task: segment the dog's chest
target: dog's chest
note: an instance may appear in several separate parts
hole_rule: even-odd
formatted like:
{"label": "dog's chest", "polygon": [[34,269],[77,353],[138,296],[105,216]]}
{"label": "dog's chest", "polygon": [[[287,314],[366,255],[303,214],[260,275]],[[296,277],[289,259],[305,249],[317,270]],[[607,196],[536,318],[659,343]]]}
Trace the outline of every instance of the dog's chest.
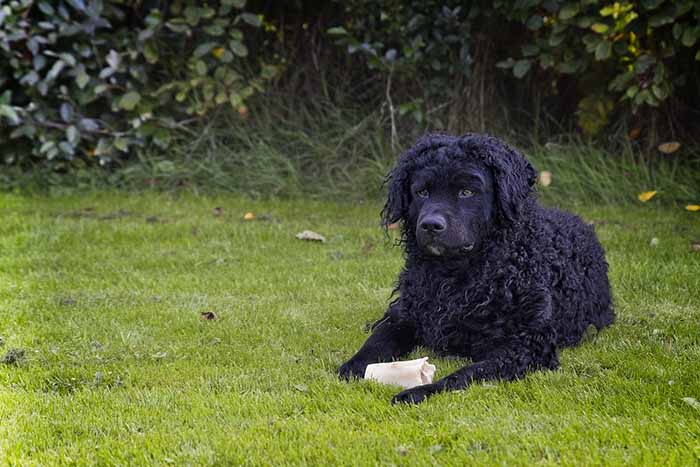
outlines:
{"label": "dog's chest", "polygon": [[496,292],[492,284],[483,284],[474,278],[460,276],[454,277],[423,275],[404,281],[401,288],[402,314],[415,323],[421,344],[438,352],[469,356],[473,356],[479,353],[480,349],[489,347],[493,341],[502,338],[508,331],[509,323],[503,311],[506,307],[504,297]]}

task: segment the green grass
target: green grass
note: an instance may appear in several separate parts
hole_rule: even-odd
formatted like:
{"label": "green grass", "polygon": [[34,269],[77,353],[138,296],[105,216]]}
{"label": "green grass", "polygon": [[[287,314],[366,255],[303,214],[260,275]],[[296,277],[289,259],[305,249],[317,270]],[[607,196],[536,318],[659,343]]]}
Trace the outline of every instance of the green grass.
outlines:
{"label": "green grass", "polygon": [[[392,407],[388,401],[398,388],[365,382],[340,383],[334,369],[367,338],[362,326],[382,314],[401,263],[401,253],[378,227],[378,206],[285,201],[253,202],[237,197],[102,194],[55,198],[0,195],[0,334],[4,342],[0,355],[12,348],[26,349],[26,357],[17,365],[0,364],[0,465],[107,464],[132,465],[245,464],[491,464],[498,465],[565,464],[695,465],[700,462],[700,409],[682,399],[700,397],[700,252],[690,252],[690,241],[700,239],[700,215],[677,208],[576,206],[577,212],[598,224],[597,231],[607,250],[618,315],[617,324],[579,347],[561,352],[561,371],[535,373],[518,382],[482,384],[461,392],[442,394],[417,407]],[[442,377],[462,364],[419,349],[414,355],[430,355]],[[293,235],[303,229],[317,230],[329,239],[324,245],[298,241]],[[241,216],[251,210],[264,220],[243,222]],[[219,319],[205,322],[199,314],[213,310]],[[215,206],[224,208],[221,217],[212,215]]]}

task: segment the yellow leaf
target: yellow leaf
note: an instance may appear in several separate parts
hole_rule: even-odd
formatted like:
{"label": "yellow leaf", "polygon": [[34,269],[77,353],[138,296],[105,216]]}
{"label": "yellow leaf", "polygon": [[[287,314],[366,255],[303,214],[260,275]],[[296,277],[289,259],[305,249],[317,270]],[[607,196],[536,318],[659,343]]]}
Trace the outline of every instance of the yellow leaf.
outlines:
{"label": "yellow leaf", "polygon": [[638,199],[643,202],[646,202],[653,198],[656,195],[657,191],[647,191],[638,195]]}
{"label": "yellow leaf", "polygon": [[541,171],[539,175],[539,182],[543,187],[547,187],[551,184],[552,180],[552,173],[548,171]]}
{"label": "yellow leaf", "polygon": [[216,59],[220,58],[223,54],[225,50],[224,48],[220,47],[212,50],[212,54]]}
{"label": "yellow leaf", "polygon": [[700,211],[700,205],[688,205],[684,208],[688,211],[695,212]]}
{"label": "yellow leaf", "polygon": [[673,141],[674,142],[669,142],[663,143],[658,146],[658,150],[663,153],[668,154],[670,154],[675,152],[679,149],[681,145],[679,142]]}
{"label": "yellow leaf", "polygon": [[243,218],[248,221],[250,220],[254,220],[255,218],[255,214],[251,212],[246,212]]}

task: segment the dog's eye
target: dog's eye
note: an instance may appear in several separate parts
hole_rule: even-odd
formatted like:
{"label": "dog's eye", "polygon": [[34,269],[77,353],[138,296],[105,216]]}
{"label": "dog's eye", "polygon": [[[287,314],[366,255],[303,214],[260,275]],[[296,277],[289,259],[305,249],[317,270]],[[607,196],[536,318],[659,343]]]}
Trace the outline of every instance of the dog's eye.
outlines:
{"label": "dog's eye", "polygon": [[466,189],[461,189],[458,195],[461,198],[469,198],[469,197],[473,196],[474,193],[470,190]]}
{"label": "dog's eye", "polygon": [[417,196],[421,197],[422,198],[427,198],[429,195],[429,191],[426,189],[421,189],[423,190],[419,190],[416,192]]}

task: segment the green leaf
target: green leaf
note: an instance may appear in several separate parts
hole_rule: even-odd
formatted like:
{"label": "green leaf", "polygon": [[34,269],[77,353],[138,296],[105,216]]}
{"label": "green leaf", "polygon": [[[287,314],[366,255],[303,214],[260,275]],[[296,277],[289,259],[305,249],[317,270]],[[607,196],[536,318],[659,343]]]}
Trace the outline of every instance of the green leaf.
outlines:
{"label": "green leaf", "polygon": [[610,27],[606,24],[600,23],[593,23],[595,24],[591,25],[591,29],[595,32],[600,34],[604,34],[608,32],[609,28]]}
{"label": "green leaf", "polygon": [[32,70],[20,79],[20,84],[31,86],[34,86],[39,80],[39,74]]}
{"label": "green leaf", "polygon": [[666,13],[659,13],[659,14],[652,16],[649,21],[649,25],[656,28],[673,22],[674,18],[670,15]]}
{"label": "green leaf", "polygon": [[116,137],[114,141],[114,147],[120,151],[125,153],[128,152],[128,141],[126,138],[122,137]]}
{"label": "green leaf", "polygon": [[21,123],[21,119],[13,107],[4,104],[0,106],[0,117],[4,117],[8,119],[12,125],[16,125]]}
{"label": "green leaf", "polygon": [[347,35],[348,33],[346,29],[342,27],[334,27],[327,30],[327,33],[331,35]]}
{"label": "green leaf", "polygon": [[73,145],[77,144],[79,140],[79,133],[76,127],[72,125],[67,128],[66,133],[66,137],[69,143]]}
{"label": "green leaf", "polygon": [[700,27],[696,27],[692,28],[688,27],[684,32],[682,36],[681,42],[684,46],[689,47],[694,46],[700,36]]}
{"label": "green leaf", "polygon": [[587,29],[588,28],[594,23],[596,18],[591,16],[585,16],[577,19],[576,24],[579,28]]}
{"label": "green leaf", "polygon": [[59,143],[59,149],[66,154],[71,156],[73,155],[75,150],[74,146],[67,142],[67,141],[63,141]]}
{"label": "green leaf", "polygon": [[207,66],[205,62],[201,60],[198,60],[195,65],[195,72],[201,76],[205,76],[207,74],[208,70]]}
{"label": "green leaf", "polygon": [[277,66],[271,65],[264,65],[262,68],[261,73],[261,77],[264,79],[271,79],[277,76],[279,72],[279,68]]}
{"label": "green leaf", "polygon": [[548,42],[550,46],[555,47],[557,47],[562,44],[566,37],[562,34],[560,35],[551,35]]}
{"label": "green leaf", "polygon": [[210,7],[203,7],[201,8],[200,9],[200,14],[201,18],[207,19],[211,19],[216,13],[216,11]]}
{"label": "green leaf", "polygon": [[66,63],[61,60],[57,60],[51,68],[46,77],[46,80],[49,81],[54,80],[60,73],[63,68],[64,68],[65,64]]}
{"label": "green leaf", "polygon": [[679,23],[675,23],[672,30],[673,37],[676,41],[680,39],[682,34],[683,34],[683,25]]}
{"label": "green leaf", "polygon": [[56,145],[54,141],[45,141],[41,146],[39,150],[40,153],[45,153],[49,150],[55,147],[55,145]]}
{"label": "green leaf", "polygon": [[572,2],[565,5],[559,12],[559,19],[563,20],[567,20],[574,17],[578,14],[580,10],[578,2]]}
{"label": "green leaf", "polygon": [[90,77],[85,71],[84,67],[80,67],[82,68],[79,68],[76,74],[76,82],[77,86],[81,89],[84,89],[85,87],[88,83],[90,79]]}
{"label": "green leaf", "polygon": [[215,25],[208,26],[204,28],[204,31],[208,34],[214,36],[219,36],[223,34],[225,32],[223,27],[215,24]]}
{"label": "green leaf", "polygon": [[244,57],[248,55],[248,50],[247,48],[244,44],[239,41],[235,40],[231,40],[230,42],[229,40],[229,46],[232,52],[238,56],[243,57]]}
{"label": "green leaf", "polygon": [[216,45],[216,43],[212,42],[208,42],[206,43],[201,44],[194,50],[193,54],[193,56],[198,58],[203,56],[210,52]]}
{"label": "green leaf", "polygon": [[86,8],[86,6],[83,0],[67,0],[68,3],[74,8],[82,12],[85,12]]}
{"label": "green leaf", "polygon": [[58,55],[64,62],[70,66],[75,66],[77,62],[74,56],[68,53],[62,53]]}
{"label": "green leaf", "polygon": [[231,93],[229,97],[229,101],[231,106],[236,110],[242,105],[243,101],[240,95],[239,95],[235,93]]}
{"label": "green leaf", "polygon": [[529,44],[522,47],[521,48],[524,57],[530,57],[534,56],[538,54],[540,50],[536,45]]}
{"label": "green leaf", "polygon": [[543,53],[539,55],[539,62],[541,67],[545,69],[547,69],[553,67],[555,63],[554,57],[550,54],[546,53]]}
{"label": "green leaf", "polygon": [[512,58],[508,58],[507,60],[500,61],[496,63],[496,67],[502,69],[508,69],[512,68],[515,64],[515,62]]}
{"label": "green leaf", "polygon": [[235,8],[240,9],[244,7],[246,2],[245,0],[222,0],[222,5],[231,6]]}
{"label": "green leaf", "polygon": [[262,22],[258,16],[250,13],[241,13],[240,18],[245,22],[250,25],[254,27],[259,27],[262,23]]}
{"label": "green leaf", "polygon": [[655,97],[660,101],[661,101],[665,100],[668,96],[669,94],[664,86],[658,86],[655,84],[653,85],[652,86],[652,92]]}
{"label": "green leaf", "polygon": [[518,60],[515,64],[513,68],[513,75],[519,79],[523,77],[527,74],[531,67],[531,60],[521,59],[523,60]]}
{"label": "green leaf", "polygon": [[158,62],[159,58],[159,53],[158,48],[152,42],[148,42],[144,45],[143,54],[144,56],[149,63],[154,64]]}
{"label": "green leaf", "polygon": [[139,93],[135,91],[130,91],[122,96],[119,103],[119,107],[125,110],[130,111],[134,109],[137,106],[141,99],[141,97]]}
{"label": "green leaf", "polygon": [[190,30],[189,26],[183,22],[178,18],[167,22],[166,25],[171,31],[178,33],[184,33]]}
{"label": "green leaf", "polygon": [[543,25],[543,17],[540,15],[532,15],[527,21],[526,25],[528,29],[535,31],[535,30],[539,30]]}
{"label": "green leaf", "polygon": [[47,16],[52,16],[56,13],[54,9],[49,2],[41,1],[43,2],[39,2],[38,6],[42,13],[43,13]]}
{"label": "green leaf", "polygon": [[598,61],[602,61],[607,59],[610,57],[612,49],[612,44],[608,41],[602,41],[596,46],[595,53],[595,59]]}
{"label": "green leaf", "polygon": [[563,74],[572,74],[578,71],[579,66],[580,62],[572,60],[571,61],[567,61],[560,63],[557,67],[558,71]]}
{"label": "green leaf", "polygon": [[643,54],[637,58],[634,65],[635,71],[638,75],[646,72],[650,66],[656,63],[656,59],[652,56],[647,54]]}
{"label": "green leaf", "polygon": [[656,8],[662,4],[666,0],[642,0],[641,3],[644,8],[648,10],[651,10]]}

